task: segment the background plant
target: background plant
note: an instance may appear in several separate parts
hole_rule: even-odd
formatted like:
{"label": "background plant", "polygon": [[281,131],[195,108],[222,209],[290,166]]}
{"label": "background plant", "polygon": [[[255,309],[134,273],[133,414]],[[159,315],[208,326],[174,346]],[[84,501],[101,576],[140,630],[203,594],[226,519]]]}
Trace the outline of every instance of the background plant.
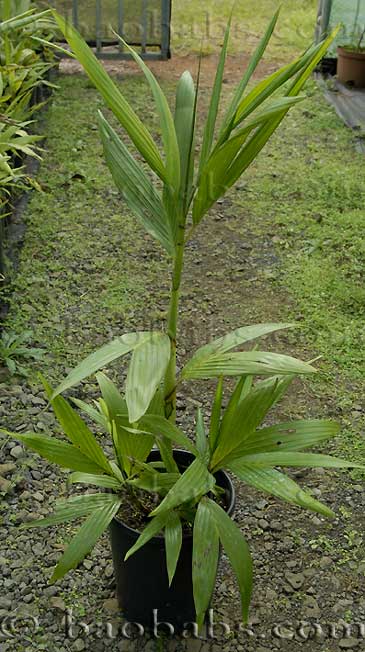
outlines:
{"label": "background plant", "polygon": [[[354,19],[351,30],[344,46],[345,47],[352,50],[359,51],[363,50],[363,41],[365,34],[365,25],[359,24],[360,12],[361,10],[362,0],[357,0],[356,7],[354,15]],[[346,36],[345,26],[344,25],[342,31],[344,36]]]}
{"label": "background plant", "polygon": [[31,181],[22,166],[22,160],[24,155],[30,156],[40,159],[40,156],[35,145],[42,137],[34,134],[27,133],[26,129],[29,124],[29,121],[21,123],[0,115],[0,210],[2,205],[6,203],[12,189],[18,190],[26,187]]}
{"label": "background plant", "polygon": [[360,14],[361,4],[361,0],[357,0],[356,12],[355,13],[354,24],[351,37],[351,41],[355,45],[356,49],[360,51],[365,32],[365,26],[362,27],[358,25],[359,18]]}
{"label": "background plant", "polygon": [[49,18],[49,11],[39,12],[30,0],[4,0],[0,7],[0,203],[4,203],[12,190],[23,187],[27,179],[21,168],[20,159],[23,154],[37,156],[33,145],[40,137],[29,133],[31,123],[30,119],[43,103],[31,102],[35,89],[42,85],[53,85],[44,78],[54,63],[52,51],[47,45],[47,39],[51,39],[54,32],[54,28]]}
{"label": "background plant", "polygon": [[47,39],[51,40],[54,32],[48,11],[38,12],[34,4],[28,0],[20,2],[12,0],[4,0],[0,9],[0,77],[1,81],[0,106],[0,111],[16,120],[28,119],[38,107],[29,105],[35,87],[50,83],[44,78],[47,72],[53,64],[52,50],[47,46]]}

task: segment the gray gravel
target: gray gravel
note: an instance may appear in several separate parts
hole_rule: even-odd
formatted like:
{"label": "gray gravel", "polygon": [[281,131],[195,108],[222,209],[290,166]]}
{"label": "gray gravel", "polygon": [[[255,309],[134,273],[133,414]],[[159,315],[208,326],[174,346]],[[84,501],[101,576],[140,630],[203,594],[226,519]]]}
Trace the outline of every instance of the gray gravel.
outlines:
{"label": "gray gravel", "polygon": [[[363,649],[364,641],[354,629],[346,630],[350,623],[365,622],[363,547],[347,548],[343,533],[348,524],[338,519],[331,523],[261,495],[238,484],[235,519],[250,544],[254,557],[256,576],[250,626],[239,631],[241,620],[237,587],[226,557],[222,557],[213,605],[216,622],[225,621],[233,631],[228,638],[222,636],[222,628],[216,625],[217,641],[185,641],[180,638],[173,641],[163,641],[164,649],[178,651],[215,652],[220,649],[230,652],[267,652],[275,650],[318,650]],[[42,531],[37,530],[21,531],[16,526],[24,520],[47,515],[56,497],[67,495],[66,475],[27,452],[7,476],[11,482],[11,488],[1,501],[5,523],[0,533],[0,563],[1,577],[0,618],[7,624],[10,616],[15,617],[15,638],[3,636],[1,652],[52,648],[56,651],[109,650],[159,650],[155,638],[130,641],[122,637],[123,622],[114,594],[111,559],[108,538],[104,536],[91,554],[80,567],[54,586],[48,585],[48,579],[63,547],[63,539],[70,536],[72,528],[68,526]],[[318,474],[310,472],[305,477],[306,486],[320,490],[322,498],[337,511],[351,497],[360,512],[364,507],[364,495],[345,486],[331,473]],[[26,408],[22,415],[16,392],[8,388],[7,400],[17,411],[18,423],[26,419]],[[72,609],[73,627],[71,639],[65,636],[66,609]],[[7,464],[12,458],[13,445],[7,441],[2,448],[2,463]],[[330,623],[337,623],[336,639],[327,637]],[[314,639],[305,640],[317,630],[309,625],[321,625],[323,632]],[[39,417],[30,415],[29,425]],[[184,410],[179,412],[179,418],[187,414]],[[302,620],[307,625],[300,631]]]}

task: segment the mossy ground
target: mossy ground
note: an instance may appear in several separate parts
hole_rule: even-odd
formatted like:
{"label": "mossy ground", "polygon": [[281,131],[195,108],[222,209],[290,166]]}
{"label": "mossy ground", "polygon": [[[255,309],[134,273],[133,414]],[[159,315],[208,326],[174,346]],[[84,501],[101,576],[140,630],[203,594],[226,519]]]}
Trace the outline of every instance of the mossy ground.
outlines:
{"label": "mossy ground", "polygon": [[[182,299],[180,337],[182,358],[211,337],[247,323],[281,320],[297,322],[298,328],[270,340],[270,347],[310,359],[322,354],[317,378],[297,385],[280,410],[286,417],[331,416],[341,420],[344,432],[330,447],[332,451],[363,459],[365,448],[363,435],[364,407],[362,397],[364,362],[364,294],[362,283],[364,252],[363,157],[355,152],[352,133],[344,128],[313,82],[309,85],[307,102],[293,110],[272,141],[229,196],[205,220],[188,247]],[[129,330],[163,326],[169,282],[168,261],[151,239],[146,236],[119,198],[104,163],[96,123],[96,111],[103,104],[84,76],[62,76],[48,113],[46,154],[38,179],[44,192],[33,194],[26,213],[27,230],[19,271],[13,283],[7,328],[20,332],[29,327],[34,331],[34,343],[48,350],[41,370],[53,382],[86,353],[107,340]],[[239,487],[237,518],[253,548],[258,571],[254,605],[264,622],[300,613],[307,596],[302,591],[287,594],[283,587],[283,569],[288,560],[317,574],[313,592],[323,607],[323,617],[328,619],[339,595],[352,596],[356,618],[364,587],[363,496],[350,485],[364,479],[364,475],[328,472],[319,477],[312,472],[303,474],[305,484],[314,489],[320,484],[323,500],[329,500],[343,517],[329,524],[272,501],[257,506],[260,496]],[[152,103],[141,78],[130,76],[118,80],[125,94],[159,138]],[[94,589],[83,583],[84,568],[64,582],[66,600],[82,610],[84,602],[93,613],[100,607]],[[234,583],[224,562],[217,600],[218,611],[238,610]],[[3,413],[2,422],[9,427],[37,426],[37,407],[30,409],[25,397],[23,405],[16,403],[17,412]],[[200,385],[188,386],[186,406],[180,395],[179,419],[200,401],[207,409],[210,390]],[[44,580],[55,557],[54,551],[44,567],[40,558],[37,568]],[[324,642],[302,643],[303,650],[326,649]],[[323,554],[332,558],[332,570],[319,570]],[[39,383],[34,374],[29,381],[32,397],[39,392]],[[43,645],[50,635],[41,631],[33,640]],[[269,535],[262,528],[264,518],[274,521]],[[280,648],[292,652],[293,642],[285,641]],[[333,569],[340,585],[329,586]],[[267,595],[269,586],[276,588],[276,599]],[[9,549],[16,551],[16,533]],[[95,554],[103,559],[101,542]],[[165,82],[167,92],[172,98],[172,86]],[[39,608],[48,607],[39,596]],[[63,481],[58,491],[67,492]],[[206,106],[206,89],[201,102]],[[55,546],[61,545],[55,533]]]}

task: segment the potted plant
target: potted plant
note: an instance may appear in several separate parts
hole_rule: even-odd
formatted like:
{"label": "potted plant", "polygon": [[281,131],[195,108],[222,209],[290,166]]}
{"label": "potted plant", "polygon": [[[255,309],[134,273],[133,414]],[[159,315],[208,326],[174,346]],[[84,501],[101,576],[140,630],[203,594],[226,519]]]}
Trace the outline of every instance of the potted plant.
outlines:
{"label": "potted plant", "polygon": [[[87,518],[56,566],[51,581],[59,580],[88,554],[101,534],[110,527],[118,597],[125,616],[143,625],[151,625],[156,617],[179,627],[196,617],[197,627],[203,623],[214,588],[221,543],[237,576],[242,602],[242,618],[247,621],[252,585],[252,563],[248,546],[231,517],[234,506],[234,490],[227,471],[249,485],[328,517],[332,512],[275,467],[354,467],[358,464],[302,451],[337,434],[339,426],[328,420],[293,421],[272,426],[262,425],[270,408],[277,403],[296,376],[315,373],[313,365],[285,355],[247,348],[253,342],[290,324],[264,324],[242,327],[199,348],[177,375],[176,345],[180,287],[186,241],[212,205],[232,186],[259,153],[291,107],[303,98],[298,94],[335,35],[306,51],[303,55],[246,92],[247,85],[266,48],[279,15],[275,14],[243,77],[216,136],[216,128],[230,25],[228,25],[217,71],[202,142],[199,163],[195,171],[197,95],[191,75],[185,71],[177,85],[175,117],[156,79],[135,52],[130,52],[144,72],[152,90],[158,112],[165,155],[164,161],[151,135],[77,32],[55,13],[56,20],[77,57],[149,167],[149,176],[102,114],[98,118],[106,159],[113,177],[127,203],[151,235],[157,239],[171,256],[172,272],[170,303],[166,329],[160,332],[135,331],[121,336],[87,357],[53,391],[44,380],[46,391],[68,442],[49,435],[8,433],[48,460],[72,471],[69,482],[94,486],[103,491],[74,496],[57,504],[53,515],[23,526],[46,527],[83,517]],[[176,422],[176,394],[181,382],[216,378],[216,387],[207,427],[201,411],[197,411],[194,440]],[[94,373],[100,388],[100,398],[96,406],[73,397],[77,411],[61,394]],[[117,359],[131,354],[124,394],[101,370]],[[80,410],[112,438],[114,457],[110,460],[81,415]],[[236,386],[227,396],[226,377],[236,377]],[[152,174],[160,180],[161,191],[151,178]]]}
{"label": "potted plant", "polygon": [[362,28],[358,25],[360,13],[361,0],[357,0],[353,29],[348,43],[338,47],[337,51],[338,53],[337,76],[339,81],[345,84],[349,84],[356,88],[365,88],[365,24]]}

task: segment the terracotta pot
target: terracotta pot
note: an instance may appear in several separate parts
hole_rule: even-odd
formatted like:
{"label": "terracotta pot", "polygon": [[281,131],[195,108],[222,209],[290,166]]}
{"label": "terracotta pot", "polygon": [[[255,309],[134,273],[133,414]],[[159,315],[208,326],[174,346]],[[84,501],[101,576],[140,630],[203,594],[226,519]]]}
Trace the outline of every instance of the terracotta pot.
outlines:
{"label": "terracotta pot", "polygon": [[338,56],[337,77],[339,81],[345,84],[348,84],[356,88],[365,88],[365,51],[356,51],[338,46]]}

